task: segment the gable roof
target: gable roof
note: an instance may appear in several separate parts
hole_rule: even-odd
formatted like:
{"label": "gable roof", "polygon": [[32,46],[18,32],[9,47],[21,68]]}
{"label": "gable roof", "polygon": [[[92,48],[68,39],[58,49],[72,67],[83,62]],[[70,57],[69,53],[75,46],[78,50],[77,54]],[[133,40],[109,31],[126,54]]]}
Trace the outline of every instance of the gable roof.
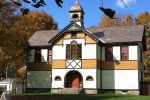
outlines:
{"label": "gable roof", "polygon": [[71,22],[70,24],[66,26],[63,30],[52,30],[42,31],[38,31],[34,33],[29,40],[29,45],[32,46],[47,46],[49,45],[65,32],[74,31],[82,31],[93,39],[97,41],[99,41],[103,43],[110,43],[127,42],[137,42],[142,41],[142,39],[144,31],[144,25],[125,26],[120,27],[116,27],[100,28],[86,28],[86,29],[80,26],[74,22]]}
{"label": "gable roof", "polygon": [[32,46],[42,46],[49,45],[48,42],[48,41],[52,38],[61,31],[59,30],[47,30],[43,31],[37,31],[33,34],[29,40],[29,45]]}
{"label": "gable roof", "polygon": [[128,26],[116,27],[100,28],[90,28],[86,29],[88,30],[94,35],[106,43],[110,43],[125,42],[135,42],[142,41],[143,34],[144,30],[144,25],[136,25],[132,26]]}
{"label": "gable roof", "polygon": [[54,42],[58,37],[59,39],[59,35],[60,37],[63,33],[67,32],[76,31],[81,31],[85,33],[86,35],[90,36],[93,40],[98,41],[100,40],[92,34],[90,33],[86,30],[84,29],[86,28],[79,26],[76,22],[72,22],[68,25],[61,31],[51,39],[47,42],[51,44],[53,43],[51,42]]}

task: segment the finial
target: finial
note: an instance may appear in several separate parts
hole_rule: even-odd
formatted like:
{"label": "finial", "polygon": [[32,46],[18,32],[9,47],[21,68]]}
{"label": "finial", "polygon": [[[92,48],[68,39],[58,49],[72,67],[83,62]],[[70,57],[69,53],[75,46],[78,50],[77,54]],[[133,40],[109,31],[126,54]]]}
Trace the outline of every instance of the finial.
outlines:
{"label": "finial", "polygon": [[79,4],[79,2],[80,1],[76,0],[75,4]]}

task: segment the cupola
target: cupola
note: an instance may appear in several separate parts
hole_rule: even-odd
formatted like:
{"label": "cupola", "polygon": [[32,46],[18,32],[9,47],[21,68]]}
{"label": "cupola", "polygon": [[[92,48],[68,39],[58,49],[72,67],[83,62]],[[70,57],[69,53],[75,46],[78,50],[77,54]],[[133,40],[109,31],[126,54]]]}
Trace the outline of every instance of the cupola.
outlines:
{"label": "cupola", "polygon": [[71,7],[70,12],[70,22],[75,22],[79,25],[83,27],[84,27],[83,23],[84,25],[84,14],[85,14],[81,6],[80,5],[78,0],[76,0],[75,4]]}

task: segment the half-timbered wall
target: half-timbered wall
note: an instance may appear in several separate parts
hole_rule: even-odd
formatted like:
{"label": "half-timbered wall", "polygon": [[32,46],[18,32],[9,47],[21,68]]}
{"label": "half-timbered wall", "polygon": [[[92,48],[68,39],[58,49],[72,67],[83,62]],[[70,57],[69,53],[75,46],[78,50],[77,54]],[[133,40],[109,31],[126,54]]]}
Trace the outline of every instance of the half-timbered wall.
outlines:
{"label": "half-timbered wall", "polygon": [[[97,48],[97,44],[86,44],[86,41],[84,37],[83,39],[84,35],[83,33],[78,33],[77,36],[81,38],[78,39],[74,38],[75,39],[70,39],[70,35],[69,33],[64,35],[63,44],[61,45],[54,45],[52,49],[53,53],[52,59],[53,59],[52,63],[52,67],[55,68],[95,68],[97,67],[96,63],[97,63],[96,61],[97,57],[96,52],[98,51]],[[67,60],[66,55],[66,44],[70,44],[72,41],[76,41],[79,45],[80,43],[82,47],[82,56],[80,60]],[[66,63],[65,61],[66,59]],[[64,66],[65,65],[67,66]]]}
{"label": "half-timbered wall", "polygon": [[26,88],[51,88],[51,71],[27,71],[27,83]]}
{"label": "half-timbered wall", "polygon": [[102,70],[102,89],[138,89],[139,84],[138,79],[138,70]]}
{"label": "half-timbered wall", "polygon": [[[97,88],[96,83],[97,85],[96,81],[97,83],[96,78],[97,80],[96,75],[96,69],[74,69],[74,71],[78,71],[81,75],[83,78],[83,85],[84,87],[82,88]],[[68,72],[73,70],[71,69],[52,69],[52,88],[58,88],[59,87],[64,88],[64,80],[65,76],[67,73]],[[93,81],[87,81],[86,78],[88,76],[92,76],[93,77]],[[62,80],[59,81],[55,81],[54,79],[56,76],[60,76]]]}

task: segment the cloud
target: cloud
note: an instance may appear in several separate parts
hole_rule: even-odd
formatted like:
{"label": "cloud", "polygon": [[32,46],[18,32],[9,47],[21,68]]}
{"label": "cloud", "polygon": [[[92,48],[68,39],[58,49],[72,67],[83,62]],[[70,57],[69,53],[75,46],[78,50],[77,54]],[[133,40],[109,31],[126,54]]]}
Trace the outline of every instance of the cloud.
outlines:
{"label": "cloud", "polygon": [[[121,8],[125,8],[127,6],[127,7],[130,6],[131,4],[135,4],[136,3],[136,0],[118,0],[116,1],[116,5]],[[124,1],[122,2],[122,1]],[[123,3],[123,2],[125,2]],[[127,5],[125,6],[125,5]],[[125,3],[125,4],[124,4]]]}

